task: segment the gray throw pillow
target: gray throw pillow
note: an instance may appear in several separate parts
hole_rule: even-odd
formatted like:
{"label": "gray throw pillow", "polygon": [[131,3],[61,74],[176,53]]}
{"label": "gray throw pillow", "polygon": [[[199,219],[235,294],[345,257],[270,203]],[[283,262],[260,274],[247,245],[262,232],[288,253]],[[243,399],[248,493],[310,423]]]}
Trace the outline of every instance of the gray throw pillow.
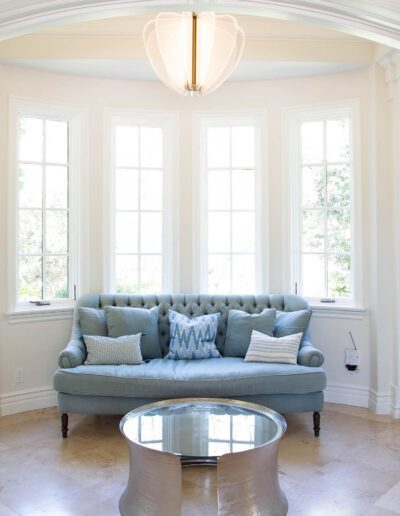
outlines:
{"label": "gray throw pillow", "polygon": [[117,337],[125,335],[130,335],[142,333],[141,344],[141,350],[144,359],[160,358],[162,355],[159,341],[158,328],[158,307],[154,307],[150,309],[127,307],[120,307],[106,306],[105,310],[109,337]]}
{"label": "gray throw pillow", "polygon": [[84,335],[84,340],[87,350],[87,358],[84,365],[137,365],[143,363],[143,360],[140,347],[141,333],[134,335],[129,335],[113,338],[102,336],[94,336]]}
{"label": "gray throw pillow", "polygon": [[311,310],[297,310],[299,311],[287,312],[277,312],[276,320],[273,335],[278,338],[296,334],[301,333],[305,335],[309,325],[310,319],[312,314]]}
{"label": "gray throw pillow", "polygon": [[108,333],[106,319],[104,311],[105,310],[87,307],[79,307],[79,313],[80,325],[83,335],[88,335],[107,336]]}
{"label": "gray throw pillow", "polygon": [[230,309],[228,317],[227,330],[224,349],[224,356],[238,357],[243,357],[246,355],[250,342],[252,331],[255,330],[270,336],[273,336],[276,315],[276,311],[273,307],[272,309],[265,309],[259,314],[250,314],[240,310]]}

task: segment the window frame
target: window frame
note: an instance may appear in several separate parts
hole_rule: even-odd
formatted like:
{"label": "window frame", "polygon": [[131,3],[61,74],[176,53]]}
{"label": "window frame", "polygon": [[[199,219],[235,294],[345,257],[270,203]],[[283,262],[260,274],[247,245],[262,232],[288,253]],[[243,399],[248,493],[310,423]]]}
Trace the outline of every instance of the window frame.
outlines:
{"label": "window frame", "polygon": [[[269,256],[267,246],[268,211],[262,200],[267,195],[266,158],[267,147],[266,142],[266,111],[246,111],[240,112],[205,113],[201,112],[195,113],[193,117],[193,161],[192,168],[194,172],[192,196],[193,200],[193,225],[199,238],[193,238],[192,286],[195,291],[208,293],[208,259],[207,208],[207,131],[208,127],[231,127],[237,125],[253,125],[255,132],[255,210],[255,284],[254,295],[268,291],[268,280]],[[227,294],[225,291],[220,294]]]}
{"label": "window frame", "polygon": [[151,111],[140,111],[128,109],[113,109],[105,108],[104,113],[104,157],[105,169],[104,180],[105,232],[103,250],[104,264],[103,285],[107,291],[115,292],[115,245],[116,241],[115,228],[116,209],[115,194],[115,129],[117,125],[150,126],[163,128],[163,153],[164,161],[162,223],[162,288],[161,293],[168,293],[179,290],[180,281],[179,238],[179,183],[178,124],[178,116],[177,112]]}
{"label": "window frame", "polygon": [[283,206],[284,212],[282,219],[285,227],[289,229],[286,233],[287,237],[283,239],[284,273],[284,290],[288,292],[302,294],[301,289],[301,202],[301,176],[299,172],[301,168],[301,126],[303,122],[342,118],[346,117],[350,118],[350,140],[351,146],[350,169],[350,200],[351,248],[350,252],[351,268],[351,282],[352,296],[348,298],[342,298],[336,297],[334,303],[321,303],[321,297],[305,297],[313,307],[321,308],[357,307],[361,306],[362,295],[361,280],[362,276],[361,245],[362,223],[361,211],[360,132],[359,99],[353,99],[341,102],[313,105],[296,108],[285,109],[283,113],[284,120],[283,151],[283,158],[285,173],[285,179],[284,192],[287,192]]}
{"label": "window frame", "polygon": [[[45,312],[44,318],[60,318],[61,311],[65,317],[69,317],[76,298],[82,290],[86,290],[87,278],[82,282],[84,264],[87,259],[84,255],[83,250],[85,238],[85,232],[82,228],[82,204],[84,196],[86,176],[85,172],[86,164],[85,143],[87,110],[85,106],[66,105],[61,103],[21,98],[12,96],[9,102],[9,147],[8,230],[8,268],[9,272],[8,287],[8,314],[12,317],[22,313],[21,321],[29,320],[29,313],[36,319],[41,312]],[[69,238],[69,298],[50,300],[50,306],[37,306],[27,301],[18,301],[18,214],[19,210],[18,199],[19,131],[19,119],[29,117],[64,121],[69,123],[68,145],[69,159],[68,158],[69,176],[68,192],[69,198],[68,208],[69,216],[68,224]]]}

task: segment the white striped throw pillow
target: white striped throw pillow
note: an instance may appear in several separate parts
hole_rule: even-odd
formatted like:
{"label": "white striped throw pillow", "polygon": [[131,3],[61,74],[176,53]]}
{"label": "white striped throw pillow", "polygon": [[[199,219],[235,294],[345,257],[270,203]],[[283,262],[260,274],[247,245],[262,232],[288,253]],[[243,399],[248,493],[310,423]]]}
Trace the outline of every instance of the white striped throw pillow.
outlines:
{"label": "white striped throw pillow", "polygon": [[299,346],[303,335],[302,333],[281,337],[279,338],[270,336],[260,332],[253,330],[251,336],[250,344],[244,360],[254,362],[283,363],[292,364],[296,365]]}
{"label": "white striped throw pillow", "polygon": [[115,338],[100,336],[93,336],[85,335],[84,340],[87,350],[87,358],[84,365],[135,365],[142,364],[143,360],[140,345],[142,333],[137,333],[139,334],[122,336]]}

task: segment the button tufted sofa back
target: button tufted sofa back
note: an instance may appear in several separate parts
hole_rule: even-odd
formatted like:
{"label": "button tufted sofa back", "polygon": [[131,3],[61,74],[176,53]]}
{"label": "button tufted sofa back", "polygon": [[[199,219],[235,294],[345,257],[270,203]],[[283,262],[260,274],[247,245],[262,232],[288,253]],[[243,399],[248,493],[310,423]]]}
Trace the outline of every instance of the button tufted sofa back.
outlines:
{"label": "button tufted sofa back", "polygon": [[[84,306],[96,308],[103,308],[107,306],[149,308],[159,305],[159,312],[158,325],[160,341],[163,354],[168,353],[169,341],[169,326],[168,313],[169,309],[173,310],[191,317],[220,312],[221,316],[216,341],[217,346],[220,351],[224,348],[228,314],[230,309],[242,310],[250,314],[259,313],[266,308],[275,308],[276,310],[289,312],[308,308],[308,302],[299,296],[291,295],[226,295],[169,294],[153,295],[105,294],[82,296],[77,303],[77,308]],[[78,309],[76,311],[73,332],[79,339],[80,333]]]}

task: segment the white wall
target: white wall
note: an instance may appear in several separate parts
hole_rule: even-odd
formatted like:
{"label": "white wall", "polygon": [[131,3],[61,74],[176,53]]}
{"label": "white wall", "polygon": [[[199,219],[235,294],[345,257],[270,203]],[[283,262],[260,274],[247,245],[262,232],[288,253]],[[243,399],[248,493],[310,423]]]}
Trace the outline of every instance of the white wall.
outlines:
{"label": "white wall", "polygon": [[[317,311],[313,318],[314,344],[325,352],[328,383],[327,396],[328,400],[367,406],[371,401],[371,392],[377,394],[389,392],[392,378],[385,370],[385,364],[392,359],[393,343],[381,338],[377,349],[380,326],[376,319],[384,315],[384,307],[389,298],[388,285],[392,273],[390,260],[384,260],[386,279],[384,284],[378,286],[376,278],[377,267],[382,265],[376,250],[377,241],[387,249],[391,246],[390,231],[379,233],[381,221],[390,213],[392,204],[384,194],[390,192],[390,174],[382,167],[377,168],[371,154],[376,147],[377,136],[371,127],[376,117],[374,108],[384,87],[384,79],[378,70],[364,70],[328,76],[248,83],[227,83],[210,96],[203,98],[185,98],[168,91],[162,84],[65,76],[4,66],[0,72],[0,313],[7,311],[6,287],[7,205],[7,154],[8,100],[10,95],[88,106],[90,120],[89,167],[91,190],[89,209],[90,223],[90,264],[89,291],[102,291],[103,275],[101,252],[103,244],[102,182],[103,108],[125,108],[176,111],[179,115],[181,210],[180,226],[181,278],[181,291],[192,292],[192,238],[197,238],[192,229],[191,193],[192,189],[192,115],[197,111],[267,110],[268,132],[264,143],[268,151],[268,161],[266,171],[269,195],[264,200],[269,211],[270,293],[283,293],[283,235],[286,230],[282,225],[282,199],[284,184],[282,165],[282,108],[358,98],[360,102],[362,153],[361,190],[363,229],[362,240],[364,303],[365,313],[352,313],[339,312],[327,315],[325,311]],[[4,315],[0,322],[0,400],[3,413],[25,409],[30,406],[54,403],[54,396],[51,391],[52,373],[56,366],[57,353],[67,344],[70,321],[66,320],[10,325]],[[360,349],[361,363],[359,374],[351,375],[344,369],[344,349],[351,345],[348,330],[353,334]],[[24,367],[26,381],[22,384],[15,384],[14,377],[16,367]],[[387,130],[385,119],[381,116],[379,121],[385,135]],[[391,321],[386,318],[387,332],[392,332]],[[380,357],[379,368],[375,360],[378,353]],[[383,405],[375,409],[387,410]]]}

